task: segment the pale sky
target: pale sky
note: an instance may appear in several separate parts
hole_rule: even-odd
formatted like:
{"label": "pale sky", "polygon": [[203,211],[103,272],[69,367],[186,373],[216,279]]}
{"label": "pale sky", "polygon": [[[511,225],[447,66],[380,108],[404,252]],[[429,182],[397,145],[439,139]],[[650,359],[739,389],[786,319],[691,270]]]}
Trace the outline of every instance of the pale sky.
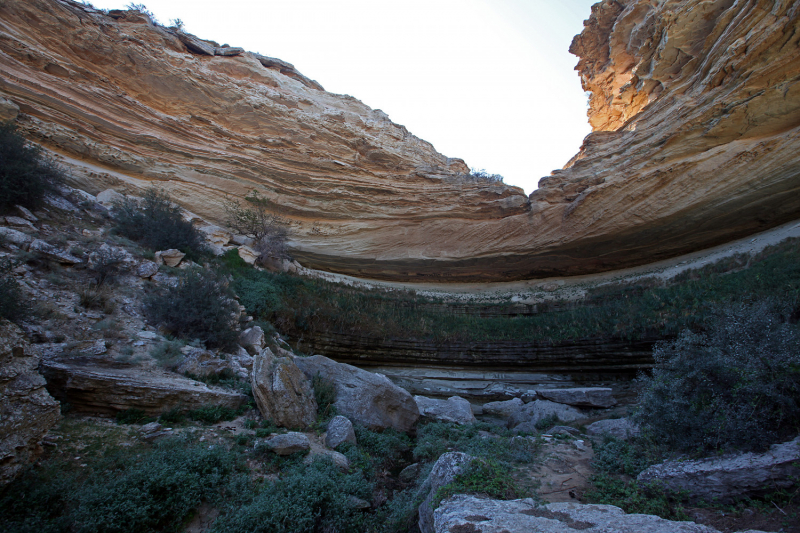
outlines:
{"label": "pale sky", "polygon": [[[470,167],[504,175],[506,183],[521,186],[530,194],[540,178],[561,167],[577,152],[583,138],[590,130],[586,116],[587,100],[574,67],[578,59],[567,52],[573,36],[581,31],[594,0],[229,0],[142,0],[162,25],[180,17],[187,31],[201,37],[288,61],[305,75],[320,82],[328,92],[352,95],[371,107],[385,111],[394,122],[406,126],[411,133],[432,143],[441,154],[464,159]],[[90,0],[96,8],[123,8],[127,3],[119,0]]]}

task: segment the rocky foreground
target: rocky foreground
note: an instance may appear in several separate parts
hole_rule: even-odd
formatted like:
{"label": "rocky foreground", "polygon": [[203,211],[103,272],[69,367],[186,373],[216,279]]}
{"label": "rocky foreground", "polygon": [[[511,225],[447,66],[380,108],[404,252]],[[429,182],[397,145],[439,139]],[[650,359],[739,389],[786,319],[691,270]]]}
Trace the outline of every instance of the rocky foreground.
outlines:
{"label": "rocky foreground", "polygon": [[3,119],[15,119],[31,138],[62,155],[75,183],[93,194],[112,187],[134,191],[155,182],[168,189],[183,206],[211,221],[222,220],[222,198],[258,190],[292,223],[294,256],[305,266],[367,277],[402,280],[506,280],[603,271],[640,264],[696,250],[772,227],[800,216],[800,164],[796,157],[800,142],[799,35],[800,9],[795,2],[673,0],[661,3],[608,0],[598,3],[573,44],[584,89],[591,92],[589,119],[594,129],[579,152],[562,170],[553,171],[528,198],[519,188],[470,178],[463,160],[447,158],[378,111],[349,96],[330,94],[286,62],[161,27],[137,11],[101,12],[69,0],[9,0],[0,7],[0,94]]}

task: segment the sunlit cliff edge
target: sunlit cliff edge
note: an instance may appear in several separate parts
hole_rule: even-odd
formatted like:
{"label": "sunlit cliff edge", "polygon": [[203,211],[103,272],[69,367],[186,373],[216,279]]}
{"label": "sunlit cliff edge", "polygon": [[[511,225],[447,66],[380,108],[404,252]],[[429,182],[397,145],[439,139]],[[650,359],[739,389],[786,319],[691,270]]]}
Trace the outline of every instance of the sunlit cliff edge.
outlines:
{"label": "sunlit cliff edge", "polygon": [[529,198],[520,188],[464,178],[466,163],[440,155],[434,147],[352,97],[332,94],[283,61],[230,49],[214,54],[219,45],[156,25],[137,12],[121,11],[106,14],[67,0],[6,0],[0,6],[0,118],[14,118],[27,136],[61,156],[74,184],[92,193],[111,188],[134,192],[155,182],[189,210],[210,221],[223,222],[222,199],[256,189],[292,222],[292,255],[305,266],[364,277],[411,281],[502,281],[556,275],[586,274],[642,264],[723,243],[800,217],[800,4],[788,1],[602,1],[572,44],[584,90],[591,91],[589,119],[594,131],[566,167],[543,179]]}

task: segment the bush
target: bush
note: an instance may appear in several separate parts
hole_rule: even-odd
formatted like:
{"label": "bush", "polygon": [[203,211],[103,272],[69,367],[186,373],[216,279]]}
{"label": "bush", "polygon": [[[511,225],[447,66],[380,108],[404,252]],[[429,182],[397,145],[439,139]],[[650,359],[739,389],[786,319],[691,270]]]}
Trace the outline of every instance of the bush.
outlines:
{"label": "bush", "polygon": [[[527,438],[513,438],[513,434],[508,430],[485,423],[477,423],[463,426],[458,424],[437,422],[419,425],[417,433],[417,444],[412,453],[417,460],[434,461],[441,455],[449,451],[460,451],[476,457],[490,457],[501,461],[522,462],[530,462],[534,459],[539,447],[538,441],[534,441]],[[480,432],[489,432],[495,436],[488,438]]]}
{"label": "bush", "polygon": [[312,378],[312,386],[317,404],[318,408],[318,417],[321,422],[326,422],[336,415],[336,409],[334,405],[336,392],[333,383],[325,379],[318,373]]}
{"label": "bush", "polygon": [[55,162],[45,156],[41,147],[27,143],[12,122],[0,123],[0,213],[18,204],[31,209],[39,206],[44,196],[48,193],[57,191],[57,185],[63,182],[64,178],[63,171],[57,166]]}
{"label": "bush", "polygon": [[206,405],[194,410],[190,410],[187,414],[190,419],[201,422],[205,424],[213,424],[222,421],[227,421],[235,419],[240,413],[240,412],[234,409],[224,406]]}
{"label": "bush", "polygon": [[238,336],[235,330],[238,323],[239,309],[232,292],[225,281],[212,271],[199,269],[188,269],[181,273],[177,285],[168,287],[161,291],[150,293],[145,297],[144,308],[145,316],[151,323],[160,325],[173,335],[191,340],[198,339],[204,342],[210,348],[235,349]]}
{"label": "bush", "polygon": [[455,494],[477,494],[491,498],[505,500],[522,498],[528,495],[520,488],[511,476],[511,468],[507,465],[492,459],[476,459],[469,463],[462,473],[458,474],[453,481],[439,488],[434,496],[434,507],[438,506],[441,501]]}
{"label": "bush", "polygon": [[12,273],[14,265],[8,258],[0,258],[0,319],[7,319],[14,322],[17,322],[27,317],[30,311],[28,306],[24,299],[22,292]]}
{"label": "bush", "polygon": [[683,332],[675,341],[657,345],[653,353],[657,364],[651,376],[642,378],[644,386],[635,419],[655,442],[662,442],[677,451],[703,453],[728,449],[762,450],[773,443],[796,434],[800,423],[800,337],[797,326],[786,321],[770,301],[736,306],[718,314],[714,327],[705,333]]}
{"label": "bush", "polygon": [[229,226],[239,233],[253,238],[255,242],[254,248],[259,254],[259,260],[282,259],[287,257],[287,247],[288,231],[285,220],[281,216],[271,212],[268,208],[270,202],[254,190],[244,198],[250,205],[244,206],[236,199],[227,199],[224,204],[227,216],[227,222]]}
{"label": "bush", "polygon": [[197,229],[189,222],[183,219],[181,208],[173,204],[167,192],[154,188],[147,189],[140,200],[127,198],[116,204],[114,215],[116,222],[116,232],[153,250],[178,249],[194,258],[205,250],[204,241]]}

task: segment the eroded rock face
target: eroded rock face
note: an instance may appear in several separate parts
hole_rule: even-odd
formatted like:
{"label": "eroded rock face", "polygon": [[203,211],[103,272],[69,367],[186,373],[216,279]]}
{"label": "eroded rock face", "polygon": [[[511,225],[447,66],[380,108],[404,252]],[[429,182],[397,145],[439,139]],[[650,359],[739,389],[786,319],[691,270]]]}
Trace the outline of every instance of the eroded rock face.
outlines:
{"label": "eroded rock face", "polygon": [[423,484],[420,490],[425,496],[418,510],[419,516],[418,525],[421,533],[433,533],[435,528],[433,501],[437,491],[445,485],[454,481],[456,477],[464,471],[475,458],[462,452],[449,452],[439,456],[428,477]]}
{"label": "eroded rock face", "polygon": [[469,402],[463,398],[455,396],[445,399],[435,399],[417,395],[414,399],[420,412],[420,415],[433,420],[461,424],[470,424],[476,421]]}
{"label": "eroded rock face", "polygon": [[291,428],[304,428],[314,424],[317,414],[317,405],[310,381],[290,357],[276,357],[269,348],[264,348],[254,359],[252,374],[252,384],[253,394],[257,405],[264,418],[272,421],[279,426]]}
{"label": "eroded rock face", "polygon": [[509,427],[514,428],[524,423],[534,425],[538,422],[549,417],[557,417],[558,421],[565,422],[570,422],[581,419],[587,416],[580,410],[570,406],[545,400],[536,400],[521,407],[512,413],[509,420]]}
{"label": "eroded rock face", "polygon": [[158,26],[132,11],[107,16],[68,0],[7,0],[0,9],[3,37],[0,43],[0,99],[29,137],[68,157],[72,182],[93,193],[115,187],[133,193],[157,180],[183,206],[212,223],[224,223],[224,195],[241,198],[255,186],[290,219],[293,255],[305,266],[368,277],[417,281],[496,280],[589,273],[650,262],[737,238],[799,217],[800,88],[797,83],[798,6],[790,2],[699,0],[599,2],[571,49],[578,57],[582,84],[592,95],[589,119],[595,130],[568,166],[543,179],[529,198],[519,188],[458,177],[469,170],[462,160],[448,158],[385,115],[348,96],[330,94],[285,61],[228,47],[224,52],[209,41]]}
{"label": "eroded rock face", "polygon": [[[673,521],[650,515],[638,514],[627,514],[619,508],[611,505],[584,505],[576,503],[556,503],[540,506],[530,499],[503,501],[487,499],[464,495],[456,495],[444,501],[434,512],[435,533],[526,533],[530,532],[551,533],[567,533],[579,531],[586,533],[604,533],[612,531],[618,533],[720,533],[716,529],[691,522]],[[748,533],[760,533],[751,529]]]}
{"label": "eroded rock face", "polygon": [[0,486],[9,482],[28,464],[36,458],[42,451],[40,440],[60,419],[60,404],[52,398],[45,388],[46,382],[37,370],[39,359],[30,354],[28,344],[19,328],[6,320],[0,320]]}
{"label": "eroded rock face", "polygon": [[612,407],[617,403],[612,394],[612,389],[601,387],[587,387],[585,388],[545,389],[536,390],[537,394],[540,398],[554,402],[579,407],[606,408]]}

